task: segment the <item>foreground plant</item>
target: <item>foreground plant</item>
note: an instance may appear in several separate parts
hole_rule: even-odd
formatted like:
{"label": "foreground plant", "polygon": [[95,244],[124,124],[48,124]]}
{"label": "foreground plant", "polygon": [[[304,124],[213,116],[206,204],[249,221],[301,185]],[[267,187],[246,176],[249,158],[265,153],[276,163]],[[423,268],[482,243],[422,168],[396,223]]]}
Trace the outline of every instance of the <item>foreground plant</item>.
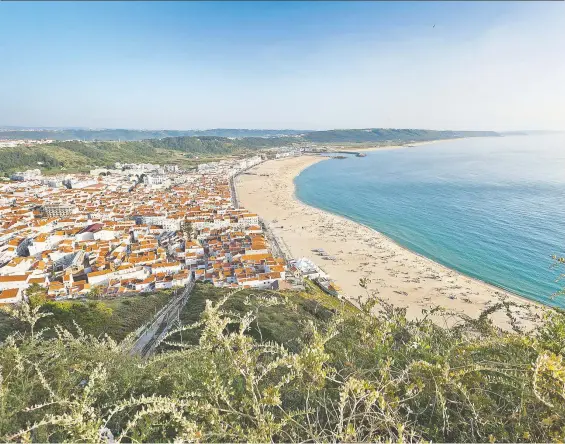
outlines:
{"label": "foreground plant", "polygon": [[[434,308],[417,321],[408,321],[404,312],[371,296],[356,315],[342,316],[339,312],[327,323],[308,321],[295,327],[301,329],[301,343],[291,350],[282,343],[257,340],[257,315],[268,306],[290,307],[284,294],[253,293],[244,302],[247,312],[238,314],[224,308],[233,293],[214,303],[208,302],[199,322],[176,329],[164,339],[166,350],[145,361],[127,353],[132,341],[117,343],[108,337],[96,338],[80,332],[74,335],[58,327],[53,338],[37,341],[38,333],[12,336],[0,347],[0,439],[7,441],[84,441],[93,442],[152,441],[254,442],[337,441],[405,441],[482,442],[493,441],[532,442],[565,440],[565,316],[549,309],[546,321],[530,333],[504,332],[492,325],[487,315],[477,319],[461,318],[448,329],[430,319],[451,315]],[[179,339],[186,330],[197,332],[197,341],[185,342]]]}

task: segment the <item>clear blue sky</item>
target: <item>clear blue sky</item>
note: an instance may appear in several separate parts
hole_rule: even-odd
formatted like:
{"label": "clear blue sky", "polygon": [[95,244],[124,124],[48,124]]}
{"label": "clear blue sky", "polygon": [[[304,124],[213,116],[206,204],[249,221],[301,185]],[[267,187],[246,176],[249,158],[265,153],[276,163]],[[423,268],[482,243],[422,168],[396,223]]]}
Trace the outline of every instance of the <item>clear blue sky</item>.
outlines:
{"label": "clear blue sky", "polygon": [[223,127],[282,128],[408,127],[447,129],[565,129],[565,4],[561,2],[242,2],[0,2],[0,125],[190,129]]}

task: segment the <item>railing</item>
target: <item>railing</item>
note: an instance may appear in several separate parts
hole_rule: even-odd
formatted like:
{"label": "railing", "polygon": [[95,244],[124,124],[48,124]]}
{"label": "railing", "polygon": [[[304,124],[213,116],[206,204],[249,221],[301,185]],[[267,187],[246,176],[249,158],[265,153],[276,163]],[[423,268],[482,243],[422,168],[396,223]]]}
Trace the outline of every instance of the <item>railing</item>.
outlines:
{"label": "railing", "polygon": [[[170,327],[174,319],[173,315],[175,311],[180,312],[188,300],[195,283],[193,278],[191,277],[189,282],[184,288],[181,294],[173,299],[163,307],[153,316],[152,320],[137,329],[134,334],[136,339],[131,348],[130,354],[140,354],[143,358],[153,353],[160,340]],[[152,330],[155,330],[149,339],[143,337]]]}
{"label": "railing", "polygon": [[185,288],[181,296],[175,303],[179,303],[179,307],[172,307],[168,316],[164,316],[167,318],[160,322],[159,327],[165,324],[164,328],[157,330],[157,336],[154,336],[141,351],[142,357],[147,357],[153,354],[158,346],[169,330],[175,319],[174,312],[177,311],[177,320],[180,312],[183,309],[194,286],[194,282],[192,280]]}

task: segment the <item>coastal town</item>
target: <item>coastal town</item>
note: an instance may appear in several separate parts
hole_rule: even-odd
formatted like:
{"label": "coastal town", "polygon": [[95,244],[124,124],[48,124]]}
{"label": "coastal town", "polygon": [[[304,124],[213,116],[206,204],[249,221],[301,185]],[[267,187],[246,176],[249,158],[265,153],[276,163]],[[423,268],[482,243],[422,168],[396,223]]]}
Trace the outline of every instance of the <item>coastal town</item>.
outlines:
{"label": "coastal town", "polygon": [[565,1],[493,2],[326,1],[282,2],[201,1],[83,2],[0,0],[2,78],[0,82],[0,443],[152,444],[281,443],[565,443],[565,57]]}
{"label": "coastal town", "polygon": [[[0,184],[0,304],[17,303],[25,297],[27,289],[35,284],[45,288],[49,298],[68,299],[92,296],[109,297],[138,292],[147,292],[184,286],[194,281],[207,281],[217,287],[289,289],[289,270],[307,275],[313,273],[303,262],[289,262],[266,236],[264,225],[257,215],[239,207],[233,181],[233,177],[264,161],[260,155],[241,159],[199,164],[195,170],[183,170],[176,165],[132,164],[115,164],[113,169],[101,168],[92,170],[89,174],[72,174],[44,176],[38,168],[14,173],[10,180]],[[300,152],[286,152],[276,157],[295,156]]]}

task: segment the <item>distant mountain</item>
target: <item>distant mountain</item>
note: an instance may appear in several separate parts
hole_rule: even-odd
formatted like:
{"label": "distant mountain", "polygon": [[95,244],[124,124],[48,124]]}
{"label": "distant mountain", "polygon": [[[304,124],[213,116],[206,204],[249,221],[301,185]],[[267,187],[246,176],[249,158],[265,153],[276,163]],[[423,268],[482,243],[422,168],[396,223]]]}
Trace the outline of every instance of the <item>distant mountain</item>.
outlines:
{"label": "distant mountain", "polygon": [[[277,135],[280,130],[218,130],[206,130],[207,135],[200,136],[168,135],[182,133],[178,131],[94,130],[32,131],[10,131],[0,132],[0,139],[8,134],[16,138],[34,139],[34,135],[40,139],[56,139],[52,142],[28,146],[7,147],[0,149],[0,172],[8,173],[18,169],[42,167],[43,169],[58,170],[63,167],[67,170],[86,171],[95,166],[109,166],[117,162],[142,162],[192,164],[196,156],[213,157],[254,152],[258,150],[292,145],[297,143],[308,144],[403,144],[415,142],[467,137],[500,136],[497,132],[474,131],[443,131],[408,129],[360,129],[299,132],[292,130],[283,130],[287,135]],[[75,136],[74,140],[56,140],[63,135],[68,138],[71,134]],[[144,136],[143,140],[125,140],[124,135],[134,138]],[[116,138],[122,140],[93,140],[101,137]],[[230,134],[231,137],[211,135],[215,133]],[[260,134],[256,136],[239,137],[243,134]],[[81,136],[87,141],[79,140],[76,136]]]}
{"label": "distant mountain", "polygon": [[0,139],[13,140],[23,139],[32,140],[55,140],[59,141],[68,140],[95,141],[136,141],[174,137],[200,137],[253,138],[300,137],[305,141],[321,143],[360,143],[393,141],[397,142],[418,141],[465,137],[497,136],[500,134],[489,131],[444,131],[413,129],[384,129],[380,128],[358,129],[345,129],[321,131],[253,129],[219,129],[197,130],[155,130],[109,129],[82,129],[70,128],[64,129],[14,128],[9,129],[0,129]]}
{"label": "distant mountain", "polygon": [[376,143],[385,142],[411,142],[435,140],[454,138],[473,137],[488,137],[499,136],[498,133],[491,131],[446,131],[411,129],[383,129],[373,128],[371,129],[351,129],[307,132],[301,137],[306,141],[318,143],[368,143],[372,142]]}
{"label": "distant mountain", "polygon": [[294,130],[290,129],[282,130],[258,129],[211,129],[209,130],[204,130],[200,131],[194,130],[193,136],[215,136],[232,138],[255,137],[272,137],[295,136],[302,134],[306,131],[302,130]]}
{"label": "distant mountain", "polygon": [[116,162],[128,163],[132,162],[175,163],[185,166],[194,163],[194,157],[216,157],[228,155],[248,153],[260,149],[284,146],[301,139],[290,137],[251,137],[234,139],[225,137],[203,136],[199,137],[167,137],[160,139],[148,139],[137,141],[81,141],[77,140],[59,141],[28,146],[5,147],[0,149],[0,172],[7,173],[26,168],[39,168],[53,170],[64,168],[68,171],[87,171],[95,166],[111,166]]}
{"label": "distant mountain", "polygon": [[158,139],[168,137],[188,137],[213,136],[233,138],[254,137],[271,137],[292,136],[304,133],[304,131],[290,130],[233,129],[185,130],[187,131],[167,130],[161,130],[157,131],[147,130],[115,129],[58,129],[24,128],[7,127],[0,129],[0,139],[13,140],[18,140],[22,139],[31,140],[71,140],[94,141],[138,141],[148,139]]}

